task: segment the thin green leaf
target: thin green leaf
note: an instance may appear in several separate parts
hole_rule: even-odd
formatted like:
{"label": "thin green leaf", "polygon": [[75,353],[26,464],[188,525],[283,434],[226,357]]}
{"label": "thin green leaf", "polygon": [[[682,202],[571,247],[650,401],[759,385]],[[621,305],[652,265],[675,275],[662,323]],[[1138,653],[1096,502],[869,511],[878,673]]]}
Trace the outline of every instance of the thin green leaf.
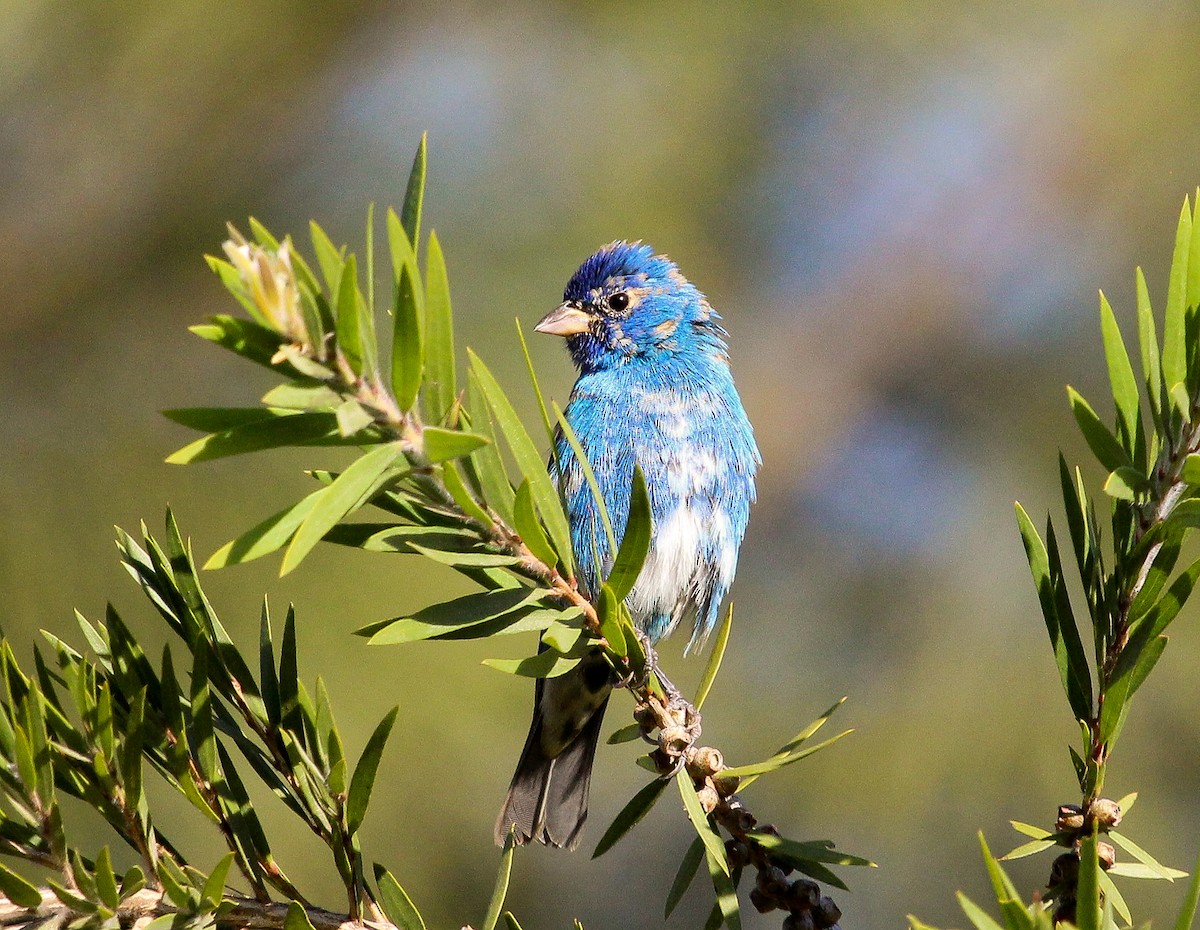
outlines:
{"label": "thin green leaf", "polygon": [[374,873],[379,894],[379,903],[388,919],[400,930],[427,930],[423,918],[407,893],[387,869],[375,863]]}
{"label": "thin green leaf", "polygon": [[1173,872],[1177,870],[1170,870],[1157,861],[1154,857],[1126,836],[1115,831],[1110,830],[1108,834],[1114,844],[1121,848],[1166,880],[1171,881],[1176,877]]}
{"label": "thin green leaf", "polygon": [[551,454],[557,463],[556,433],[550,419],[548,410],[527,344],[520,318],[514,319],[518,336],[531,385],[539,411],[548,442],[551,444]]}
{"label": "thin green leaf", "polygon": [[313,926],[304,907],[296,901],[291,901],[288,906],[287,912],[285,917],[284,930],[314,930]]}
{"label": "thin green leaf", "polygon": [[323,489],[317,501],[296,531],[283,558],[280,574],[286,574],[296,567],[329,530],[368,499],[391,477],[393,467],[403,454],[399,444],[387,444],[372,449],[353,463],[330,485]]}
{"label": "thin green leaf", "polygon": [[407,237],[415,250],[419,244],[423,199],[427,169],[427,134],[423,133],[415,155],[408,181],[401,214],[401,221]]}
{"label": "thin green leaf", "polygon": [[1167,386],[1187,381],[1186,306],[1188,270],[1192,230],[1192,218],[1189,204],[1186,197],[1178,223],[1165,312],[1162,357],[1162,374]]}
{"label": "thin green leaf", "polygon": [[1004,861],[1010,861],[1031,856],[1052,847],[1056,846],[1056,841],[1052,839],[1048,840],[1033,840],[1016,847],[999,858]]}
{"label": "thin green leaf", "polygon": [[1102,291],[1100,297],[1101,328],[1110,382],[1124,438],[1124,445],[1128,454],[1133,458],[1141,430],[1138,386],[1121,333],[1114,314]]}
{"label": "thin green leaf", "polygon": [[116,910],[120,903],[121,898],[115,873],[113,870],[109,848],[104,845],[95,859],[95,877],[97,893],[102,902],[110,909]]}
{"label": "thin green leaf", "polygon": [[[1125,920],[1127,925],[1132,925],[1132,917],[1128,907],[1119,890],[1107,873],[1100,871],[1097,875],[1106,909],[1110,906]],[[1107,928],[1111,922],[1107,920],[1103,922]]]}
{"label": "thin green leaf", "polygon": [[353,773],[346,803],[346,820],[348,832],[352,834],[358,831],[364,819],[373,786],[382,754],[398,713],[397,705],[378,724],[363,751]]}
{"label": "thin green leaf", "polygon": [[336,415],[322,412],[297,413],[290,411],[266,411],[268,416],[206,436],[187,445],[168,456],[165,461],[169,464],[189,464],[280,447],[312,445],[339,437]]}
{"label": "thin green leaf", "polygon": [[553,409],[563,438],[568,442],[583,473],[590,490],[596,510],[599,514],[609,545],[609,552],[616,552],[618,547],[606,501],[600,489],[592,466],[565,414],[557,403],[552,403]]}
{"label": "thin green leaf", "polygon": [[1151,409],[1156,418],[1160,417],[1162,409],[1162,377],[1160,365],[1160,353],[1154,317],[1144,275],[1140,267],[1136,269],[1135,284],[1137,303],[1138,331],[1143,382],[1146,386]]}
{"label": "thin green leaf", "polygon": [[1128,466],[1119,468],[1109,474],[1104,486],[1105,493],[1114,498],[1129,501],[1135,501],[1139,495],[1144,493],[1149,489],[1150,485],[1148,477],[1135,467]]}
{"label": "thin green leaf", "polygon": [[335,332],[337,344],[350,367],[357,375],[364,371],[364,353],[357,295],[357,270],[355,257],[351,254],[344,262],[335,292],[334,312],[336,328]]}
{"label": "thin green leaf", "polygon": [[1200,857],[1193,868],[1192,879],[1174,926],[1174,930],[1191,930],[1194,922],[1198,904],[1200,904]]}
{"label": "thin green leaf", "polygon": [[705,857],[705,847],[701,837],[697,835],[689,846],[681,862],[673,881],[666,900],[664,918],[669,918],[671,914],[690,886],[701,862]]}
{"label": "thin green leaf", "polygon": [[[854,732],[854,729],[848,729],[824,741],[801,750],[794,751],[782,756],[775,756],[762,762],[732,767],[723,771],[722,775],[735,776],[742,778],[747,778],[761,775],[795,763],[816,753],[828,747]],[[740,786],[744,789],[747,785]]]}
{"label": "thin green leaf", "polygon": [[488,443],[488,439],[478,434],[459,430],[449,430],[436,427],[426,427],[423,432],[425,457],[429,463],[434,464],[466,456]]}
{"label": "thin green leaf", "polygon": [[431,605],[409,616],[386,621],[382,625],[374,624],[357,631],[356,635],[369,635],[371,645],[400,644],[428,639],[514,613],[521,608],[538,603],[544,595],[542,591],[521,587],[521,588],[479,592]]}
{"label": "thin green leaf", "polygon": [[960,906],[967,917],[977,930],[1005,930],[1005,928],[984,911],[960,890],[956,895]]}
{"label": "thin green leaf", "polygon": [[623,600],[634,587],[649,552],[653,526],[649,498],[644,475],[639,464],[635,465],[631,481],[629,509],[620,545],[607,580],[618,600]]}
{"label": "thin green leaf", "polygon": [[1068,386],[1067,390],[1072,412],[1087,443],[1096,457],[1107,470],[1112,471],[1133,464],[1118,441],[1100,419],[1091,406],[1074,388]]}
{"label": "thin green leaf", "polygon": [[1055,834],[1040,827],[1014,820],[1010,820],[1011,826],[1017,831],[1031,837],[1038,839],[1045,839],[1054,836]]}
{"label": "thin green leaf", "polygon": [[482,391],[520,471],[529,481],[532,498],[546,527],[549,537],[568,576],[574,574],[570,532],[557,490],[546,469],[542,458],[507,397],[487,367],[477,355],[469,351],[472,367]]}
{"label": "thin green leaf", "polygon": [[457,396],[455,349],[450,293],[444,255],[436,232],[431,232],[426,263],[426,314],[425,398],[428,415],[433,422],[442,422],[453,407]]}
{"label": "thin green leaf", "polygon": [[728,872],[728,863],[722,858],[715,857],[711,850],[706,848],[705,857],[714,887],[717,907],[720,911],[726,926],[731,930],[741,930],[740,909],[736,889]]}
{"label": "thin green leaf", "polygon": [[641,731],[641,726],[635,722],[622,727],[613,732],[606,741],[608,745],[616,745],[633,741],[639,738]]}
{"label": "thin green leaf", "polygon": [[423,321],[413,276],[407,264],[400,267],[393,308],[393,329],[391,385],[401,410],[409,412],[414,406],[421,387],[425,354]]}
{"label": "thin green leaf", "polygon": [[499,920],[507,893],[511,875],[513,858],[516,845],[514,835],[511,829],[506,839],[503,850],[492,897],[480,930],[494,930]]}
{"label": "thin green leaf", "polygon": [[803,842],[788,839],[772,834],[751,831],[747,836],[757,845],[769,851],[774,855],[791,863],[802,862],[819,862],[837,865],[877,868],[877,864],[867,859],[836,850],[831,842],[826,840]]}
{"label": "thin green leaf", "polygon": [[646,816],[664,792],[668,782],[662,778],[652,781],[639,790],[618,814],[598,843],[592,857],[598,858],[614,846],[627,833]]}
{"label": "thin green leaf", "polygon": [[316,505],[325,488],[320,488],[293,505],[269,517],[218,549],[206,562],[205,569],[216,569],[248,562],[278,550],[288,543]]}
{"label": "thin green leaf", "polygon": [[201,891],[201,898],[214,908],[220,905],[224,897],[228,875],[235,856],[234,852],[228,852],[219,861],[209,875]]}
{"label": "thin green leaf", "polygon": [[515,493],[513,508],[513,518],[514,528],[532,554],[547,566],[557,565],[558,557],[535,511],[529,479],[525,478],[521,482]]}
{"label": "thin green leaf", "polygon": [[522,930],[522,927],[514,915],[509,911],[505,911],[502,916],[505,922],[507,930]]}
{"label": "thin green leaf", "polygon": [[726,615],[718,628],[716,638],[705,669],[697,688],[694,705],[697,710],[701,709],[709,693],[717,675],[730,637],[734,612],[734,603],[730,602]]}
{"label": "thin green leaf", "polygon": [[29,909],[38,908],[42,902],[42,896],[37,887],[21,876],[0,863],[0,889],[6,897],[16,905]]}
{"label": "thin green leaf", "polygon": [[488,659],[482,660],[484,665],[502,672],[532,678],[550,678],[557,677],[573,669],[579,662],[579,658],[565,656],[553,649],[545,649],[537,655],[520,660]]}
{"label": "thin green leaf", "polygon": [[276,672],[272,633],[268,605],[264,596],[260,619],[259,656],[261,691],[268,722],[271,727],[278,727],[282,719],[281,691],[278,676]]}
{"label": "thin green leaf", "polygon": [[[1116,863],[1108,870],[1109,874],[1136,879],[1153,880],[1169,880],[1158,871],[1140,862],[1121,861]],[[1186,877],[1188,873],[1167,867],[1163,867],[1164,871],[1168,873],[1172,879]]]}
{"label": "thin green leaf", "polygon": [[685,809],[710,858],[726,876],[730,874],[730,867],[723,843],[718,834],[711,824],[708,816],[703,810],[691,777],[687,772],[685,767],[681,767],[675,778]]}

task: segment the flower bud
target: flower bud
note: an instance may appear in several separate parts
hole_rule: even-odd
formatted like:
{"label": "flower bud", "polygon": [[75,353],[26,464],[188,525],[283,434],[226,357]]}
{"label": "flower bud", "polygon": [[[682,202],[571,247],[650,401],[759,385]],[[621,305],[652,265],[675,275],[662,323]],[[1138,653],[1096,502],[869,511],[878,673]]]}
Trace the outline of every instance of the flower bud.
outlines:
{"label": "flower bud", "polygon": [[1122,817],[1121,809],[1117,803],[1109,799],[1101,799],[1094,800],[1090,807],[1090,812],[1102,829],[1107,829],[1119,825]]}

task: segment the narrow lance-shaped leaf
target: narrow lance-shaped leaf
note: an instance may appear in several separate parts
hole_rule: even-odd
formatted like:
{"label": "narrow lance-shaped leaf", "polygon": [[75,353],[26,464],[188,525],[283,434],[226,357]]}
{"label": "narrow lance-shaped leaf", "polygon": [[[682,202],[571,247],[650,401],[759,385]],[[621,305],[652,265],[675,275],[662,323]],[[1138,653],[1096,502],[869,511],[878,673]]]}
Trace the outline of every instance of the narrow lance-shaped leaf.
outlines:
{"label": "narrow lance-shaped leaf", "polygon": [[505,522],[511,522],[514,492],[508,478],[495,438],[493,424],[481,386],[476,374],[472,370],[469,374],[469,387],[468,396],[471,424],[473,429],[488,438],[488,443],[471,455],[471,466],[484,504],[494,510]]}
{"label": "narrow lance-shaped leaf", "polygon": [[289,545],[282,562],[281,575],[293,570],[330,529],[358,507],[385,482],[402,454],[401,446],[393,443],[376,447],[355,461],[330,485],[324,489],[309,513],[297,530]]}
{"label": "narrow lance-shaped leaf", "polygon": [[665,907],[664,919],[669,917],[690,886],[698,869],[700,864],[705,859],[705,848],[701,837],[697,836],[693,839],[680,864],[667,896]]}
{"label": "narrow lance-shaped leaf", "polygon": [[611,552],[617,551],[618,546],[605,499],[601,492],[591,464],[563,411],[556,402],[552,404],[560,430],[570,446],[581,468],[592,495],[596,510],[599,514]]}
{"label": "narrow lance-shaped leaf", "polygon": [[544,522],[551,541],[569,576],[574,573],[570,533],[557,488],[546,470],[544,461],[516,413],[511,403],[487,367],[477,355],[470,353],[472,367],[487,402],[522,474],[529,480],[531,495]]}
{"label": "narrow lance-shaped leaf", "polygon": [[1187,380],[1186,307],[1188,269],[1192,231],[1192,216],[1186,197],[1178,223],[1165,312],[1162,357],[1162,374],[1168,388]]}
{"label": "narrow lance-shaped leaf", "polygon": [[334,310],[336,322],[336,337],[337,343],[348,364],[357,375],[364,371],[364,352],[357,294],[357,273],[355,256],[350,255],[343,266],[335,294]]}
{"label": "narrow lance-shaped leaf", "polygon": [[423,918],[407,893],[387,869],[377,863],[374,867],[376,883],[379,893],[379,902],[387,918],[400,930],[427,930]]}
{"label": "narrow lance-shaped leaf", "polygon": [[1100,870],[1097,852],[1097,839],[1094,831],[1084,838],[1079,852],[1080,859],[1077,898],[1076,923],[1079,930],[1101,930],[1099,883],[1098,877]]}
{"label": "narrow lance-shaped leaf", "polygon": [[640,789],[618,814],[598,843],[592,858],[598,858],[614,846],[631,829],[644,818],[661,796],[668,783],[665,779],[655,779]]}
{"label": "narrow lance-shaped leaf", "polygon": [[408,181],[401,214],[401,223],[415,252],[419,244],[423,200],[427,169],[427,134],[423,133],[415,155]]}
{"label": "narrow lance-shaped leaf", "polygon": [[267,416],[201,438],[172,453],[165,461],[169,464],[189,464],[274,448],[318,444],[338,435],[337,416],[323,412],[282,412],[267,411]]}
{"label": "narrow lance-shaped leaf", "polygon": [[0,863],[0,892],[11,901],[21,907],[32,909],[40,906],[42,902],[41,893],[36,886]]}
{"label": "narrow lance-shaped leaf", "polygon": [[346,806],[346,820],[348,833],[356,833],[363,822],[382,754],[398,713],[398,706],[393,708],[378,724],[364,749],[352,776]]}
{"label": "narrow lance-shaped leaf", "polygon": [[516,490],[513,508],[513,520],[515,529],[533,555],[545,564],[552,567],[558,563],[558,557],[544,531],[534,508],[529,479],[525,477]]}
{"label": "narrow lance-shaped leaf", "polygon": [[1137,383],[1121,333],[1110,305],[1101,291],[1100,298],[1101,328],[1110,382],[1120,422],[1123,426],[1124,446],[1131,459],[1139,443],[1140,429],[1139,394]]}
{"label": "narrow lance-shaped leaf", "polygon": [[556,438],[555,431],[550,419],[549,413],[529,350],[520,318],[515,319],[516,329],[532,387],[548,442],[551,444],[551,453],[557,462]]}
{"label": "narrow lance-shaped leaf", "polygon": [[1074,417],[1089,447],[1104,467],[1110,471],[1123,467],[1131,466],[1131,460],[1110,430],[1105,426],[1089,403],[1073,388],[1068,386],[1068,395]]}
{"label": "narrow lance-shaped leaf", "polygon": [[1147,388],[1147,395],[1154,417],[1161,422],[1162,400],[1162,377],[1160,363],[1160,348],[1158,343],[1157,332],[1148,290],[1143,272],[1140,267],[1136,269],[1135,282],[1139,342],[1143,380]]}
{"label": "narrow lance-shaped leaf", "polygon": [[622,601],[629,594],[636,582],[649,552],[653,526],[653,521],[645,478],[640,466],[635,464],[631,482],[629,510],[621,543],[608,576],[607,581],[617,599]]}
{"label": "narrow lance-shaped leaf", "polygon": [[288,543],[315,506],[324,489],[320,487],[295,504],[269,517],[214,552],[205,565],[205,569],[215,569],[248,562],[278,550]]}
{"label": "narrow lance-shaped leaf", "polygon": [[1174,926],[1174,930],[1191,930],[1200,900],[1200,858],[1199,856],[1192,872],[1192,879]]}
{"label": "narrow lance-shaped leaf", "polygon": [[431,232],[429,239],[429,251],[426,259],[425,342],[425,404],[429,419],[435,423],[443,421],[455,403],[457,394],[454,331],[448,277],[442,248],[435,232]]}
{"label": "narrow lance-shaped leaf", "polygon": [[424,327],[413,277],[408,266],[404,264],[400,269],[393,308],[393,331],[391,380],[393,392],[402,411],[410,411],[414,406],[421,387],[424,362]]}
{"label": "narrow lance-shaped leaf", "polygon": [[697,710],[701,709],[716,679],[731,632],[734,612],[734,605],[731,601],[725,616],[718,629],[709,659],[697,689],[694,705]]}
{"label": "narrow lance-shaped leaf", "polygon": [[727,864],[715,857],[707,847],[705,857],[713,884],[716,898],[716,906],[719,910],[727,927],[731,930],[741,930],[740,912],[736,889],[730,875],[726,873]]}
{"label": "narrow lance-shaped leaf", "polygon": [[730,875],[730,868],[723,843],[711,824],[701,805],[691,777],[684,766],[676,775],[676,781],[686,811],[711,860],[716,863],[724,874]]}

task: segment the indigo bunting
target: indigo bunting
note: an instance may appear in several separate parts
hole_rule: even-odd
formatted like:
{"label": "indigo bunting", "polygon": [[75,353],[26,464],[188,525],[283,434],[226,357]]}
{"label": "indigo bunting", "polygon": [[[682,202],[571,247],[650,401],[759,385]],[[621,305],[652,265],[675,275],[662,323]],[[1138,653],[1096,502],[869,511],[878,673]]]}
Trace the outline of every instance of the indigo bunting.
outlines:
{"label": "indigo bunting", "polygon": [[[642,466],[651,507],[652,535],[649,553],[638,581],[626,599],[633,620],[652,644],[671,633],[683,620],[693,621],[689,650],[700,645],[715,625],[720,605],[731,584],[754,495],[754,475],[761,461],[750,425],[733,382],[720,317],[671,260],[644,244],[618,241],[603,247],[583,263],[565,287],[564,302],[537,324],[535,331],[563,337],[579,373],[565,415],[591,464],[618,541],[622,539],[635,463]],[[514,824],[517,843],[533,840],[559,847],[577,847],[587,812],[591,771],[604,710],[614,683],[611,668],[597,652],[563,676],[537,681],[532,724],[495,831],[500,844]],[[550,467],[558,473],[584,594],[594,594],[615,558],[578,458],[560,432]]]}

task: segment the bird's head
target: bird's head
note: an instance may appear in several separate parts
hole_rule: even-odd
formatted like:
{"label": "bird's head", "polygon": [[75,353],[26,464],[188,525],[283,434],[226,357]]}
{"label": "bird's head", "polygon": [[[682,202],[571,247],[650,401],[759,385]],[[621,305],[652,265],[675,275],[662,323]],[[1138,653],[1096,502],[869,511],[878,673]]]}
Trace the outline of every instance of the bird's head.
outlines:
{"label": "bird's head", "polygon": [[564,292],[564,303],[538,322],[535,331],[565,337],[574,360],[582,371],[613,367],[640,359],[655,361],[691,353],[709,355],[715,360],[725,361],[724,331],[706,298],[680,272],[674,262],[640,242],[617,241],[604,246],[586,260],[569,280]]}

